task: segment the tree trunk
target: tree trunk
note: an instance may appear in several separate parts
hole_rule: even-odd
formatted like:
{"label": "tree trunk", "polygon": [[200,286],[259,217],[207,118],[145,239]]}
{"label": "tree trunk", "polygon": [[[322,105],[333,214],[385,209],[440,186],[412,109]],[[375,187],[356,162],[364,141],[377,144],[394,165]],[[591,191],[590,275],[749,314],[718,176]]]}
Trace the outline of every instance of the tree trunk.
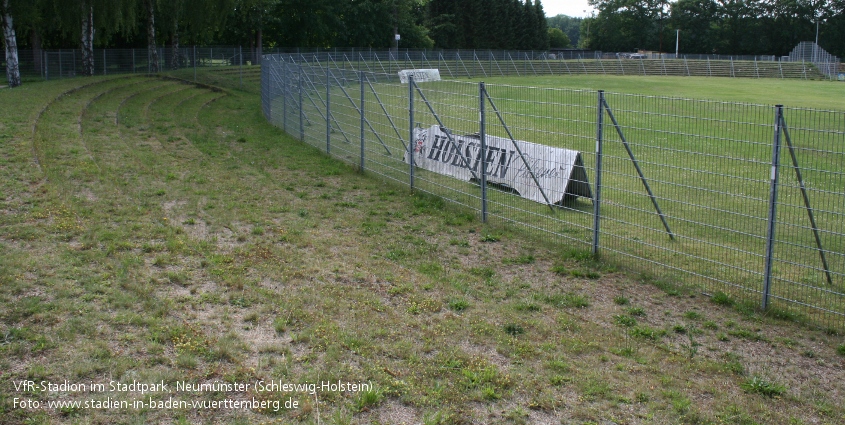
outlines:
{"label": "tree trunk", "polygon": [[153,0],[145,0],[145,5],[147,10],[148,20],[147,32],[148,38],[148,53],[150,66],[148,70],[152,73],[156,73],[159,72],[159,59],[158,52],[156,47],[154,15],[154,4]]}
{"label": "tree trunk", "polygon": [[41,40],[40,31],[37,29],[33,29],[31,35],[31,43],[33,51],[34,68],[38,73],[43,75],[42,41]]}
{"label": "tree trunk", "polygon": [[262,29],[260,25],[257,30],[257,37],[256,44],[255,57],[253,61],[253,65],[260,64],[262,59],[262,43],[263,45],[262,36]]}
{"label": "tree trunk", "polygon": [[82,35],[81,39],[82,61],[82,71],[83,75],[90,76],[94,76],[94,63],[93,40],[94,36],[93,15],[93,6],[89,6],[87,10],[83,10],[82,21]]}
{"label": "tree trunk", "polygon": [[21,79],[20,74],[18,53],[15,33],[13,25],[13,21],[9,7],[9,0],[2,0],[2,4],[0,19],[2,19],[2,27],[5,44],[6,71],[9,88],[13,88],[21,85]]}
{"label": "tree trunk", "polygon": [[171,68],[176,71],[180,66],[180,62],[181,56],[179,50],[179,44],[178,23],[174,23],[174,31],[171,38]]}

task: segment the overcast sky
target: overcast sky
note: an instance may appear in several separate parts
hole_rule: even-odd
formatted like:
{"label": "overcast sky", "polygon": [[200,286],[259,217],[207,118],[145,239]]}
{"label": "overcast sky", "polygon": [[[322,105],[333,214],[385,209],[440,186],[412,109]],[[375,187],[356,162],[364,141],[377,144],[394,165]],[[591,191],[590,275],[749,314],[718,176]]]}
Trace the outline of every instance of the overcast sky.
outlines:
{"label": "overcast sky", "polygon": [[583,17],[588,16],[593,9],[588,4],[588,0],[541,0],[546,16],[551,17],[560,14],[576,17]]}

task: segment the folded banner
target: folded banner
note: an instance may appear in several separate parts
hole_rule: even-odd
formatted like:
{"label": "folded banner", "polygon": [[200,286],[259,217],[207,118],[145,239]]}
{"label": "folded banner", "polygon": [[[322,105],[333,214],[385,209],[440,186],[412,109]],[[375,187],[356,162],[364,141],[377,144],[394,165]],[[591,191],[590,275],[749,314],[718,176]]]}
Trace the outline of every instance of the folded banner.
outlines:
{"label": "folded banner", "polygon": [[[523,141],[515,141],[518,151],[511,139],[487,135],[486,139],[487,149],[485,157],[487,181],[515,191],[522,197],[545,204],[544,192],[551,204],[559,204],[568,198],[581,197],[593,199],[580,152]],[[482,155],[479,135],[460,136],[446,133],[438,125],[427,128],[415,128],[414,147],[415,164],[420,168],[472,182],[480,177]],[[404,152],[404,161],[409,164],[408,153]]]}
{"label": "folded banner", "polygon": [[408,75],[412,75],[416,83],[434,81],[440,81],[441,79],[440,74],[438,69],[414,69],[410,70],[400,70],[398,74],[400,78],[400,82],[403,84],[408,84]]}

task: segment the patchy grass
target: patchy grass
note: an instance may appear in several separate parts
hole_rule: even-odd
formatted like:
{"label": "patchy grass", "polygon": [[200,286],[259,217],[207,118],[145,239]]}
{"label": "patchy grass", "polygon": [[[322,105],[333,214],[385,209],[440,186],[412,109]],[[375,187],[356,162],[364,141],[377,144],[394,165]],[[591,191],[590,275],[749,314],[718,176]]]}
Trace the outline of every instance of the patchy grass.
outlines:
{"label": "patchy grass", "polygon": [[[473,214],[438,200],[372,179],[294,140],[264,122],[253,81],[219,73],[200,72],[200,78],[231,89],[225,92],[148,77],[76,79],[25,85],[0,96],[0,348],[0,413],[3,423],[605,423],[838,423],[845,420],[841,336],[720,303],[710,304],[680,282],[658,276],[630,276],[584,251],[571,250],[507,228],[483,225]],[[86,399],[88,392],[16,391],[14,381],[104,383],[133,380],[170,383],[343,382],[371,384],[353,391],[279,392],[252,390],[145,394],[155,400],[260,400],[280,403],[281,409],[20,409],[11,403],[16,396],[38,401]],[[93,396],[132,401],[143,398],[140,394],[108,392]]]}

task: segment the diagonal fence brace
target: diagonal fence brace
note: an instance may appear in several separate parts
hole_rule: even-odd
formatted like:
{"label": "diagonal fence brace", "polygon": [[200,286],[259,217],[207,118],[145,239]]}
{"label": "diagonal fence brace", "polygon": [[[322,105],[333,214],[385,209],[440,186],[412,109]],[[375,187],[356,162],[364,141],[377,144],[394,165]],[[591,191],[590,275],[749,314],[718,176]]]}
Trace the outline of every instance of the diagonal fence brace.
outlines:
{"label": "diagonal fence brace", "polygon": [[[441,120],[417,84],[413,80],[409,80],[409,84],[413,86],[419,94],[426,105],[438,123],[442,131],[447,135],[452,146],[456,145],[453,137],[451,133]],[[464,153],[456,149],[457,152],[466,168],[476,180],[480,180],[476,173],[469,167],[469,162]]]}
{"label": "diagonal fence brace", "polygon": [[369,86],[371,91],[375,97],[378,103],[383,111],[391,126],[397,134],[398,139],[402,145],[404,150],[407,151],[407,147],[404,142],[404,141],[391,116],[386,109],[377,92],[371,82],[367,79],[366,81]]}
{"label": "diagonal fence brace", "polygon": [[[351,143],[351,142],[333,114],[330,113],[328,119],[321,109],[316,103],[313,99],[308,91],[305,91],[306,95],[323,120],[327,120],[330,119],[335,122],[336,126],[340,131],[347,143]],[[323,106],[324,108],[327,104],[320,95],[318,90],[317,90],[316,86],[308,75],[304,73],[305,79],[317,95],[318,98]],[[310,120],[309,123],[310,126]]]}
{"label": "diagonal fence brace", "polygon": [[804,202],[812,228],[820,257],[824,268],[828,284],[833,284],[829,267],[821,241],[818,227],[815,220],[814,215],[800,169],[795,152],[784,116],[780,114],[781,128],[784,134],[793,165],[800,188]]}
{"label": "diagonal fence brace", "polygon": [[553,206],[541,185],[540,184],[535,174],[525,158],[510,130],[492,99],[484,86],[482,86],[482,91],[484,95],[489,102],[502,125],[506,131],[512,143],[530,174],[534,182],[537,186],[550,209],[554,213],[556,212]]}
{"label": "diagonal fence brace", "polygon": [[[388,155],[392,155],[392,153],[380,136],[369,121],[369,120],[363,117],[363,120],[367,125],[386,151]],[[361,110],[348,93],[340,82],[336,77],[332,76],[337,83],[339,87],[346,97],[350,102],[358,113],[361,114]]]}
{"label": "diagonal fence brace", "polygon": [[634,156],[632,151],[622,131],[621,127],[618,123],[605,99],[602,102],[604,108],[607,112],[632,162],[661,220],[664,227],[669,235],[670,239],[674,240],[674,236],[669,226],[663,213],[660,208],[656,199],[637,161]]}

